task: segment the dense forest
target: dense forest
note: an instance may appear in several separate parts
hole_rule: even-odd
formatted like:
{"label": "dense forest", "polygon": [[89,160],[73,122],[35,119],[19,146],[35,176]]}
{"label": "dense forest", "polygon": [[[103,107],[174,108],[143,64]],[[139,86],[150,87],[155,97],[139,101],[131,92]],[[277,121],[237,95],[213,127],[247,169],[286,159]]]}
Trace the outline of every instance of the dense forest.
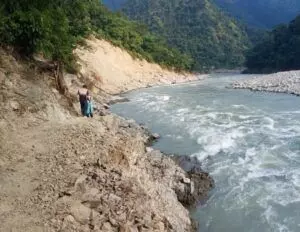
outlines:
{"label": "dense forest", "polygon": [[124,4],[127,0],[102,0],[103,4],[107,6],[109,9],[114,10],[119,10]]}
{"label": "dense forest", "polygon": [[235,68],[243,65],[244,61],[244,53],[250,44],[248,36],[244,27],[228,16],[224,14],[210,0],[127,0],[124,6],[123,10],[130,18],[149,25],[150,30],[164,37],[172,47],[178,48],[182,52],[190,54],[195,60],[194,70],[206,71],[215,68]]}
{"label": "dense forest", "polygon": [[289,25],[282,24],[274,28],[263,41],[250,50],[249,54],[247,56],[246,66],[250,72],[270,72],[291,70],[296,69],[300,69],[300,14],[299,16],[288,24]]}
{"label": "dense forest", "polygon": [[247,25],[252,26],[263,28],[271,28],[279,24],[283,23],[287,23],[294,18],[295,18],[300,11],[300,0],[238,0],[214,0],[218,6],[232,15],[246,23]]}
{"label": "dense forest", "polygon": [[149,32],[147,28],[141,24],[130,21],[119,13],[113,13],[106,8],[99,0],[54,0],[50,1],[38,0],[2,0],[0,11],[0,45],[4,46],[9,45],[13,46],[22,53],[30,56],[32,53],[40,53],[50,59],[64,62],[69,71],[74,67],[74,59],[72,51],[78,43],[84,42],[84,38],[91,34],[107,39],[113,43],[130,51],[133,56],[145,58],[152,62],[156,62],[168,67],[174,67],[180,70],[191,69],[193,60],[188,56],[183,54],[175,49],[169,49],[163,39],[161,39]]}
{"label": "dense forest", "polygon": [[[230,15],[245,23],[247,25],[251,27],[256,27],[260,28],[269,29],[279,24],[288,22],[294,18],[299,14],[300,10],[300,0],[212,0],[217,6]],[[117,10],[121,8],[126,2],[131,0],[103,0],[104,4],[105,4],[113,10]]]}

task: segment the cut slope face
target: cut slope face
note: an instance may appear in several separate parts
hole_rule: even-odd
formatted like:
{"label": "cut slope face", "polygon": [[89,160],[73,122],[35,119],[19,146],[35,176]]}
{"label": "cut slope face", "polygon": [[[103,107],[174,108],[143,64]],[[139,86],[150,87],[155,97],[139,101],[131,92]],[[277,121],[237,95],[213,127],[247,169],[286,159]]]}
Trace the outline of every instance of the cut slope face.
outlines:
{"label": "cut slope face", "polygon": [[179,74],[162,68],[156,64],[150,63],[144,60],[135,59],[126,51],[114,46],[106,41],[92,38],[87,40],[88,48],[78,48],[75,52],[79,59],[79,64],[82,66],[81,71],[82,75],[91,79],[95,82],[97,86],[109,93],[114,94],[156,84],[180,82],[192,80],[197,80],[196,76],[188,74]]}

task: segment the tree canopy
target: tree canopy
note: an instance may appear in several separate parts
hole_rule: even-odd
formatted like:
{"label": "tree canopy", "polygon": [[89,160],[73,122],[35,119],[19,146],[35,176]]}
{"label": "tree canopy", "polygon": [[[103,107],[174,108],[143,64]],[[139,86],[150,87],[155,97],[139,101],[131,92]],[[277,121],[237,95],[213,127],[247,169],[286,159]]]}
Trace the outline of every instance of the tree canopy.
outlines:
{"label": "tree canopy", "polygon": [[124,16],[119,13],[114,13],[108,10],[102,3],[97,0],[54,0],[50,1],[38,0],[2,0],[2,4],[0,7],[0,44],[14,46],[26,55],[30,55],[34,53],[41,53],[48,58],[63,61],[70,69],[74,60],[72,52],[77,43],[87,36],[92,33],[130,51],[133,56],[147,59],[148,61],[155,62],[168,67],[173,67],[180,70],[186,70],[191,68],[193,61],[188,55],[184,55],[175,49],[169,48],[164,40],[150,33],[144,25],[130,21]]}
{"label": "tree canopy", "polygon": [[194,69],[204,71],[215,68],[232,68],[242,66],[244,62],[244,53],[250,44],[245,28],[233,19],[221,12],[211,0],[127,0],[123,10],[130,18],[138,21],[147,24],[152,31],[162,36],[167,40],[169,45],[183,52],[191,55],[195,61]]}
{"label": "tree canopy", "polygon": [[269,29],[281,23],[286,23],[295,18],[300,11],[300,0],[238,0],[214,0],[218,6],[232,15],[246,23],[248,25],[257,27],[262,28],[267,28]]}
{"label": "tree canopy", "polygon": [[296,69],[300,69],[300,15],[297,17],[287,25],[283,24],[279,25],[272,30],[265,39],[258,44],[252,49],[249,52],[247,56],[246,65],[250,72],[270,72],[291,70]]}

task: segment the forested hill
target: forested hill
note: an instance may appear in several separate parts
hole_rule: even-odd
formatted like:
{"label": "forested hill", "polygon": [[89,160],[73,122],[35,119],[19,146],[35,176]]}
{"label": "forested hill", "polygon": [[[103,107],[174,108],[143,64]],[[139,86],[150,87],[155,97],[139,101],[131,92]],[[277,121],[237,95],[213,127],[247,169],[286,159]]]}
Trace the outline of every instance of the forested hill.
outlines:
{"label": "forested hill", "polygon": [[194,67],[197,70],[207,70],[213,68],[230,68],[242,66],[244,61],[244,53],[249,44],[248,36],[245,31],[236,21],[224,14],[209,0],[127,0],[124,6],[123,10],[130,18],[144,23],[148,25],[152,31],[166,38],[170,45],[178,49],[191,55],[194,59],[196,63]]}
{"label": "forested hill", "polygon": [[98,0],[54,0],[50,1],[38,0],[1,0],[0,15],[0,46],[10,45],[19,50],[20,52],[29,56],[35,53],[40,53],[50,59],[64,62],[66,68],[73,69],[75,63],[74,61],[73,50],[79,42],[83,42],[85,37],[93,34],[100,38],[103,38],[118,46],[125,48],[133,55],[137,57],[141,57],[168,67],[174,67],[177,69],[190,69],[192,65],[192,59],[176,50],[169,48],[165,42],[161,39],[149,32],[147,28],[140,24],[132,22],[120,14],[111,12]]}
{"label": "forested hill", "polygon": [[276,25],[283,23],[287,23],[294,18],[300,13],[300,0],[215,0],[216,4],[223,8],[227,12],[248,24],[248,25],[253,26],[265,28],[271,28]]}
{"label": "forested hill", "polygon": [[266,39],[257,45],[251,50],[247,56],[247,60],[246,64],[250,72],[267,72],[284,71],[291,70],[300,69],[300,15],[297,17],[287,25],[282,24],[278,26],[270,32]]}
{"label": "forested hill", "polygon": [[[211,0],[219,7],[224,11],[247,24],[248,26],[252,26],[261,28],[265,28],[269,29],[279,24],[283,23],[287,23],[294,18],[300,13],[300,0]],[[126,2],[131,0],[102,0],[107,6],[114,10],[120,9]]]}
{"label": "forested hill", "polygon": [[120,9],[127,0],[102,0],[103,4],[105,5],[112,10],[116,10]]}

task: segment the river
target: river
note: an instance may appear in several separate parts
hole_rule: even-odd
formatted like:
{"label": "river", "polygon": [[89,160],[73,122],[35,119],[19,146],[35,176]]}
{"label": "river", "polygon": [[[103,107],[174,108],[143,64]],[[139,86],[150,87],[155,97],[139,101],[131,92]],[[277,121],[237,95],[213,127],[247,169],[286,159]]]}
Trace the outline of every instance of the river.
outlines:
{"label": "river", "polygon": [[260,92],[253,92],[246,90],[234,90],[226,87],[232,82],[240,78],[250,78],[246,75],[224,74],[214,75],[204,81],[177,85],[157,87],[135,91],[126,95],[131,102],[113,105],[112,111],[122,116],[135,119],[137,122],[146,124],[153,132],[159,133],[162,137],[154,147],[168,153],[183,154],[197,157],[203,163],[203,169],[212,175],[216,184],[208,201],[201,207],[193,212],[193,217],[200,223],[199,232],[262,232],[287,231],[300,232],[300,226],[300,98],[291,95]]}

